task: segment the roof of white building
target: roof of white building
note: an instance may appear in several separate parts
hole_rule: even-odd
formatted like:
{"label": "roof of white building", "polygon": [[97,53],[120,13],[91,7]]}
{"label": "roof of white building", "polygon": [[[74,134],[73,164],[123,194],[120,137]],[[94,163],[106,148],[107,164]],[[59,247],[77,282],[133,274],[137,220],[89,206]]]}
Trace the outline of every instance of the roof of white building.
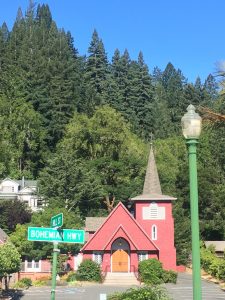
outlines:
{"label": "roof of white building", "polygon": [[217,251],[221,252],[225,251],[225,241],[205,241],[205,246],[208,247],[211,245],[213,245],[215,247],[215,251]]}

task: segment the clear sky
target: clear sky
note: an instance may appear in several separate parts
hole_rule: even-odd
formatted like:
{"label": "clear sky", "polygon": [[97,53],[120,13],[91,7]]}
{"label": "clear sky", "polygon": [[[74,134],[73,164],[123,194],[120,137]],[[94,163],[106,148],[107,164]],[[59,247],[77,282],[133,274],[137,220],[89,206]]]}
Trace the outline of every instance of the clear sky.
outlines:
{"label": "clear sky", "polygon": [[[145,60],[149,67],[150,73],[155,66],[164,69],[167,63],[171,62],[176,68],[180,68],[184,75],[193,83],[198,75],[204,81],[209,73],[215,74],[217,62],[225,60],[225,0],[128,0],[46,0],[38,1],[35,3],[48,3],[54,19],[58,26],[70,31],[74,39],[75,46],[81,55],[86,54],[91,38],[94,29],[96,29],[103,41],[109,60],[117,47],[122,53],[126,47],[132,59],[136,59],[140,50],[143,52]],[[25,11],[28,5],[28,0],[0,0],[0,24],[5,20],[10,30],[11,29],[19,6]]]}

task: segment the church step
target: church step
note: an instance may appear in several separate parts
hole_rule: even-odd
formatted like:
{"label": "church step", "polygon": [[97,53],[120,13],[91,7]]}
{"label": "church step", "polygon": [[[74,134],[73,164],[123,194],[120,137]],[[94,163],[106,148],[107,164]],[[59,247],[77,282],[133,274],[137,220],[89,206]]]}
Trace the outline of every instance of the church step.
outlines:
{"label": "church step", "polygon": [[133,273],[107,273],[106,278],[105,276],[104,284],[109,285],[137,285],[141,284],[139,282]]}

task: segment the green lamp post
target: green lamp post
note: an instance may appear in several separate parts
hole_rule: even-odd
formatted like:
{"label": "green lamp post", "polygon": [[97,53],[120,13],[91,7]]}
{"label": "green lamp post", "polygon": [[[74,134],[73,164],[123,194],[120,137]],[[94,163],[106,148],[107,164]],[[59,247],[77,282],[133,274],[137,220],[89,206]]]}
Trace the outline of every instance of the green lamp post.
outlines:
{"label": "green lamp post", "polygon": [[187,113],[182,117],[181,121],[183,134],[186,140],[187,145],[188,149],[189,165],[190,191],[191,220],[192,242],[192,265],[193,271],[192,275],[193,285],[193,300],[202,300],[201,285],[200,253],[199,230],[199,224],[198,201],[198,192],[197,171],[196,152],[196,148],[201,131],[201,117],[195,112],[195,108],[193,105],[189,105],[187,109]]}

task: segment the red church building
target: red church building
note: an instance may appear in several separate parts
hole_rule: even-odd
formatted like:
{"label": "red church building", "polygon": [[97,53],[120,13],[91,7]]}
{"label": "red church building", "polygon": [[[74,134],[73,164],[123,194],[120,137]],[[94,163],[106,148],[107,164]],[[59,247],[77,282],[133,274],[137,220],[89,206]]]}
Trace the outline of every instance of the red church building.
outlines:
{"label": "red church building", "polygon": [[150,258],[155,258],[162,262],[164,269],[176,270],[176,250],[174,246],[174,220],[172,214],[172,203],[176,198],[162,194],[160,183],[152,147],[151,146],[143,190],[142,194],[131,199],[133,206],[133,214],[120,202],[112,211],[107,218],[98,217],[86,219],[86,224],[87,242],[80,251],[83,253],[83,259],[91,259],[101,264],[103,272],[108,273],[120,272],[133,273],[137,272],[138,266],[138,262]]}

